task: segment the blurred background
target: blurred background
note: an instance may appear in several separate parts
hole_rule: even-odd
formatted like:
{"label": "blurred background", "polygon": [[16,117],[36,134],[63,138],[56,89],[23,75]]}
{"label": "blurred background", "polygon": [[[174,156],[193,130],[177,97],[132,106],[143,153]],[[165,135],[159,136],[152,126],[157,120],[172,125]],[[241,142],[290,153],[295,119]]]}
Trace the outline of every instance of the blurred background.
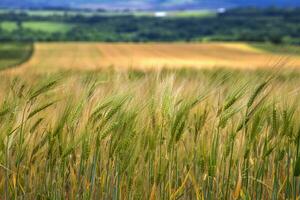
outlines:
{"label": "blurred background", "polygon": [[296,9],[300,4],[298,0],[269,0],[263,1],[253,0],[249,1],[239,0],[216,0],[212,1],[204,0],[135,0],[127,1],[117,0],[113,1],[99,0],[75,0],[71,1],[45,0],[27,0],[21,1],[1,0],[0,5],[0,40],[4,40],[63,41],[104,41],[108,42],[123,41],[143,42],[148,41],[239,41],[266,41],[278,43],[300,44],[300,9]]}

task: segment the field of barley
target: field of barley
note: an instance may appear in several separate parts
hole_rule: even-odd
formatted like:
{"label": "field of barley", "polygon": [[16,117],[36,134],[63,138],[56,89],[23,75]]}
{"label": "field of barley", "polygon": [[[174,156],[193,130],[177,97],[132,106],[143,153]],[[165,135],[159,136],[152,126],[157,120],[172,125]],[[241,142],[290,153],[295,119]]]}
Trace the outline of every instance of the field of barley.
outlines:
{"label": "field of barley", "polygon": [[[260,50],[244,44],[162,44],[105,44],[71,43],[63,45],[58,43],[38,43],[30,60],[18,67],[0,72],[0,199],[100,199],[125,200],[138,199],[161,200],[167,199],[176,200],[194,199],[198,200],[229,199],[285,199],[300,200],[300,76],[298,55],[294,55],[286,57]],[[216,68],[223,66],[228,68]]]}
{"label": "field of barley", "polygon": [[19,71],[38,71],[42,72],[46,71],[69,70],[92,70],[110,67],[115,67],[119,69],[126,69],[130,68],[137,69],[143,69],[180,68],[184,67],[197,68],[227,67],[234,68],[253,69],[266,67],[271,68],[278,64],[282,67],[300,67],[300,56],[297,54],[285,55],[287,54],[276,54],[255,48],[245,43],[222,43],[148,43],[144,44],[116,43],[111,44],[109,43],[39,43],[35,44],[35,50],[33,56],[28,62],[21,66]]}

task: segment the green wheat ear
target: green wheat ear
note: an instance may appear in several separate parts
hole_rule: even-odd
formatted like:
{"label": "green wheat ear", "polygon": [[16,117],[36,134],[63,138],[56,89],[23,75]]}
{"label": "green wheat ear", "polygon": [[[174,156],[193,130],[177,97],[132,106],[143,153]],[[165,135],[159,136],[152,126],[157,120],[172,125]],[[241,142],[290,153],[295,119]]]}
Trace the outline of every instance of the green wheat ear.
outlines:
{"label": "green wheat ear", "polygon": [[30,129],[30,133],[34,133],[42,122],[43,122],[44,118],[40,118],[37,120],[36,121],[32,126]]}
{"label": "green wheat ear", "polygon": [[29,100],[32,100],[37,97],[49,91],[55,87],[57,85],[58,81],[59,80],[50,80],[50,81],[43,83],[43,85],[37,87],[36,89],[32,90],[32,91],[29,95]]}
{"label": "green wheat ear", "polygon": [[35,116],[36,115],[49,107],[50,107],[56,103],[58,101],[55,101],[48,103],[37,108],[31,112],[29,114],[27,118],[28,119],[29,119]]}
{"label": "green wheat ear", "polygon": [[251,96],[248,101],[247,106],[249,108],[251,107],[255,100],[262,91],[263,93],[263,89],[268,85],[271,80],[270,78],[269,80],[262,82],[255,90]]}

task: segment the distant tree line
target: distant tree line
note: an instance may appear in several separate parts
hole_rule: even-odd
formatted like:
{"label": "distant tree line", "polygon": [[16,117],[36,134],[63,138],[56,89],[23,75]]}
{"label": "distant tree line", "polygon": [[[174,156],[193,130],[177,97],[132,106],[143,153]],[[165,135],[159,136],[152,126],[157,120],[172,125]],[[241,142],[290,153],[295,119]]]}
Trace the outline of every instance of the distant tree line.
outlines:
{"label": "distant tree line", "polygon": [[[10,32],[4,29],[0,29],[0,40],[13,41],[20,40],[43,41],[93,41],[116,42],[139,42],[162,41],[168,42],[175,41],[243,41],[266,42],[279,43],[300,44],[300,8],[288,9],[270,8],[264,9],[248,8],[230,10],[224,13],[221,13],[214,17],[172,17],[160,18],[128,15],[124,16],[88,16],[80,14],[70,15],[66,14],[62,15],[41,16],[31,15],[25,12],[13,12],[0,14],[0,21],[8,21],[17,22],[19,29]],[[64,23],[73,25],[72,29],[66,32],[61,32],[53,33],[27,29],[22,27],[22,23],[28,21],[47,21]]]}

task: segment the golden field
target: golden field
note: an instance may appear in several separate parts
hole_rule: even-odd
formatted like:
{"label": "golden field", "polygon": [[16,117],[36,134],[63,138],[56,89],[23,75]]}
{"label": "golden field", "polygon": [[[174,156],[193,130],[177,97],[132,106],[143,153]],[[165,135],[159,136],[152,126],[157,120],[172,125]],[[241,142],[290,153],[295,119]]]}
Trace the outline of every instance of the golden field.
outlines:
{"label": "golden field", "polygon": [[21,66],[17,71],[47,71],[63,69],[64,70],[93,70],[105,67],[116,67],[120,69],[128,68],[141,69],[149,69],[167,67],[175,68],[182,67],[202,68],[205,67],[224,67],[248,69],[267,67],[272,67],[279,65],[290,67],[300,67],[300,56],[293,55],[289,56],[285,56],[266,52],[256,49],[245,43],[154,43],[140,44],[126,43],[35,43],[35,53],[30,60]]}
{"label": "golden field", "polygon": [[[222,199],[226,200],[271,199],[287,199],[300,200],[300,71],[284,66],[299,67],[299,57],[267,53],[242,43],[184,44],[154,44],[48,43],[36,43],[33,57],[20,67],[3,70],[0,76],[0,199],[68,199],[155,200],[203,200]],[[165,67],[171,67],[158,70],[146,70]],[[228,68],[211,68],[215,66]]]}

